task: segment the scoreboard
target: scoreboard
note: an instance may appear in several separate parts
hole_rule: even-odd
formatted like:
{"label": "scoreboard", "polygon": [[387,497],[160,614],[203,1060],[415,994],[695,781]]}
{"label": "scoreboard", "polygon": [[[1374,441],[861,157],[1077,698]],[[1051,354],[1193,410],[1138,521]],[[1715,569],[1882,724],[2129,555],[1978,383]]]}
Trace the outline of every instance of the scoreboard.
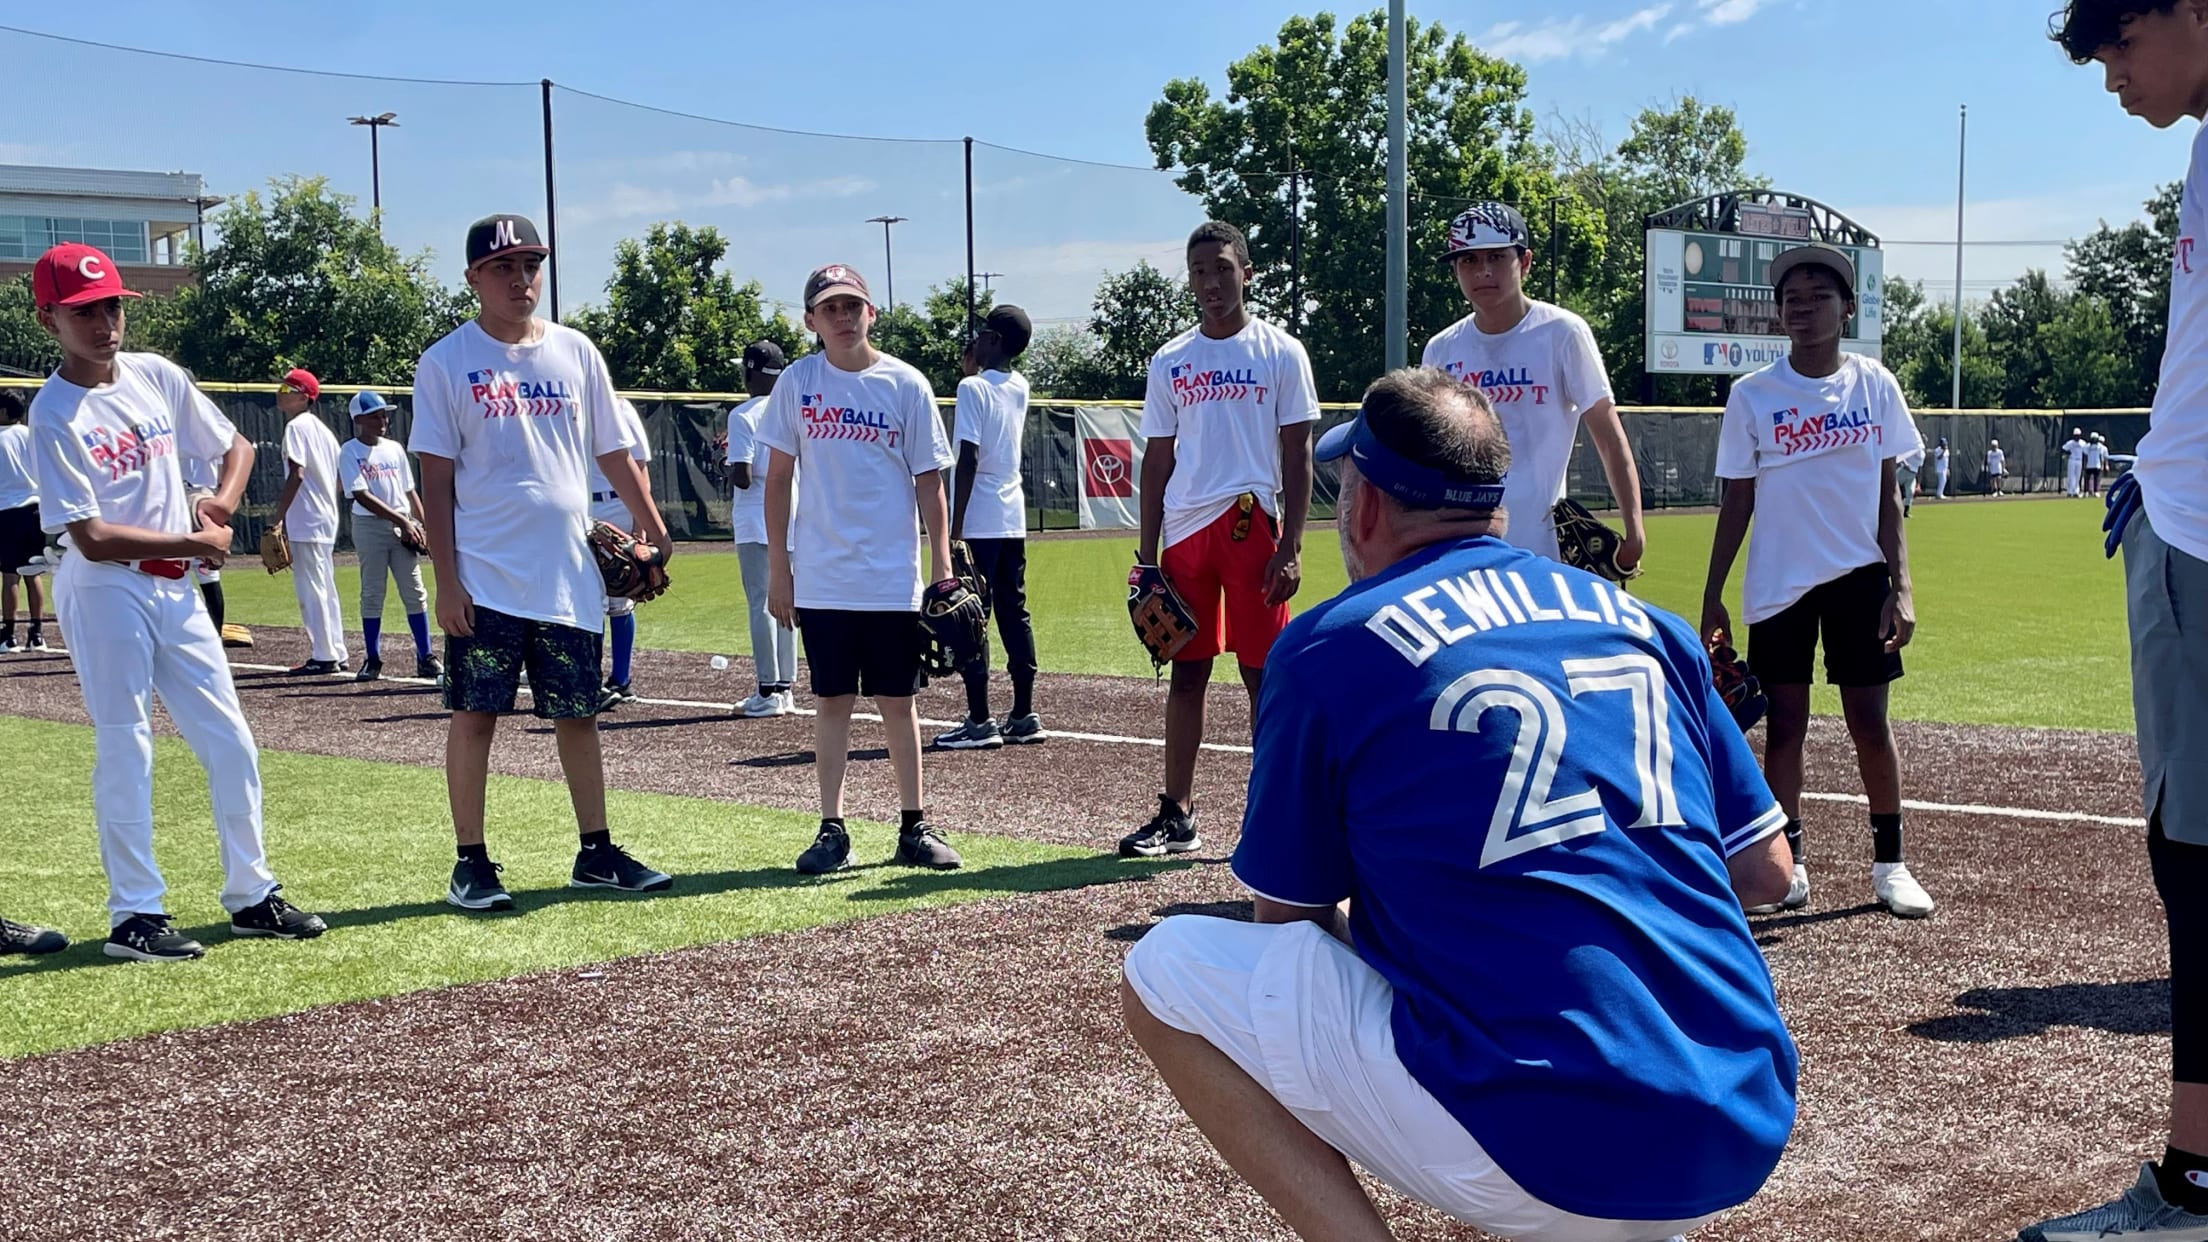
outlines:
{"label": "scoreboard", "polygon": [[[1647,370],[1652,373],[1699,374],[1746,374],[1785,356],[1788,346],[1767,272],[1778,255],[1810,239],[1808,215],[1768,209],[1757,213],[1741,212],[1741,233],[1651,229],[1646,233]],[[1858,313],[1844,326],[1842,349],[1875,357],[1880,355],[1884,255],[1874,246],[1840,245],[1856,267]]]}

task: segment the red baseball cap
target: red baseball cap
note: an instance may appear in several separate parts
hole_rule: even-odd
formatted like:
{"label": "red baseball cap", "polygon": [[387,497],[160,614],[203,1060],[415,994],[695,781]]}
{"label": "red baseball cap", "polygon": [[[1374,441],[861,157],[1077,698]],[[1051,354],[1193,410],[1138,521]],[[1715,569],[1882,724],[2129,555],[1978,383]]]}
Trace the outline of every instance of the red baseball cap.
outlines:
{"label": "red baseball cap", "polygon": [[313,373],[302,368],[294,368],[284,376],[283,383],[314,399],[318,399],[320,386],[318,379]]}
{"label": "red baseball cap", "polygon": [[96,247],[80,243],[66,243],[49,248],[36,262],[33,271],[34,301],[37,306],[70,306],[117,297],[138,297],[142,295],[125,288],[112,260]]}

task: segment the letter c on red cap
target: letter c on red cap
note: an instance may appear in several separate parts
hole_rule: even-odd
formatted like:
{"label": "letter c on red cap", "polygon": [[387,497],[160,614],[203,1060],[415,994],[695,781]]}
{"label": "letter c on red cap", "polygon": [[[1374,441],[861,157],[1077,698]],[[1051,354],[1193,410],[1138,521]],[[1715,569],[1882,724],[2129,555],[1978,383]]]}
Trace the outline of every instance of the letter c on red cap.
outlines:
{"label": "letter c on red cap", "polygon": [[97,281],[105,278],[106,274],[102,268],[99,256],[95,254],[88,254],[81,257],[77,265],[78,273],[88,279]]}

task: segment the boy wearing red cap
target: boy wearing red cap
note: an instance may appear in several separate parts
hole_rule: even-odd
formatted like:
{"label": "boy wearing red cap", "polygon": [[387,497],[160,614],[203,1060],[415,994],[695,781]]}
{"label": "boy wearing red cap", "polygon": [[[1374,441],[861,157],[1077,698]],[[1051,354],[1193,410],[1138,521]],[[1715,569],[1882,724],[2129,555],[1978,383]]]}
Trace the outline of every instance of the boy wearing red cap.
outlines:
{"label": "boy wearing red cap", "polygon": [[338,530],[338,484],[339,442],[313,408],[319,397],[319,380],[310,371],[294,368],[285,375],[276,400],[279,411],[290,417],[283,434],[287,474],[276,505],[277,527],[285,533],[291,549],[294,590],[312,646],[309,660],[289,670],[297,674],[329,674],[345,671],[346,659],[342,614],[334,578],[334,551]]}
{"label": "boy wearing red cap", "polygon": [[[231,546],[230,518],[245,489],[255,451],[177,365],[155,355],[123,352],[125,290],[108,256],[89,246],[71,243],[48,250],[34,266],[33,284],[40,325],[59,342],[64,358],[32,403],[33,465],[44,529],[62,533],[64,552],[55,576],[56,610],[95,733],[94,811],[102,858],[110,883],[108,956],[167,962],[202,956],[202,946],[170,927],[152,847],[152,698],[156,694],[206,771],[225,878],[222,900],[234,935],[299,939],[322,934],[323,921],[288,904],[265,863],[257,748],[244,718],[217,633],[188,575],[194,560],[219,563]],[[215,494],[191,500],[180,470],[183,458],[222,460]]]}

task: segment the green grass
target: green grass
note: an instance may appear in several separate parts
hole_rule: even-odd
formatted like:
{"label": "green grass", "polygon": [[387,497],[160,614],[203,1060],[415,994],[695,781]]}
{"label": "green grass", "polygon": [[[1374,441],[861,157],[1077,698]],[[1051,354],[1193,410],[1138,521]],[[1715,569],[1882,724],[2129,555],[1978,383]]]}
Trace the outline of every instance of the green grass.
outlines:
{"label": "green grass", "polygon": [[[0,850],[11,860],[0,913],[66,930],[77,943],[59,956],[0,959],[0,1058],[84,1046],[141,1034],[294,1012],[320,1005],[606,961],[619,957],[991,897],[1121,880],[1130,874],[1114,857],[997,837],[953,836],[968,865],[945,874],[860,865],[830,878],[800,878],[790,866],[817,826],[808,816],[677,797],[616,792],[608,807],[618,840],[678,879],[672,892],[647,898],[564,888],[574,849],[574,825],[563,784],[494,776],[488,796],[493,845],[518,904],[513,915],[465,915],[441,902],[453,855],[441,770],[263,751],[269,857],[290,898],[324,916],[332,930],[314,941],[291,943],[232,938],[217,899],[221,879],[203,774],[180,740],[156,741],[156,848],[176,925],[208,946],[204,960],[170,965],[118,962],[103,955],[106,891],[87,794],[93,739],[89,728],[0,717],[0,752],[10,756],[11,814],[0,820]],[[891,855],[893,831],[853,820],[854,857],[872,862]]]}
{"label": "green grass", "polygon": [[[1918,637],[1904,657],[1910,674],[1895,688],[1895,710],[1904,719],[2129,731],[2131,722],[2121,569],[2100,554],[2100,506],[2084,500],[1920,503],[1908,525],[1919,620]],[[1029,592],[1042,664],[1047,671],[1148,677],[1152,670],[1127,628],[1123,587],[1135,540],[1129,531],[1123,537],[1039,540],[1030,545]],[[640,643],[659,649],[736,654],[749,652],[735,557],[715,545],[702,545],[674,562],[675,590],[641,610]],[[1715,516],[1660,514],[1651,517],[1648,573],[1634,584],[1635,593],[1696,622]],[[298,625],[289,581],[242,569],[225,577],[231,619],[251,624]],[[1345,579],[1332,530],[1316,530],[1308,542],[1302,604],[1339,591]],[[355,573],[339,570],[349,623],[357,626]],[[1815,710],[1837,713],[1837,695],[1819,686]],[[1731,594],[1737,622],[1741,568],[1735,567]],[[404,632],[395,615],[387,615],[387,628]]]}

